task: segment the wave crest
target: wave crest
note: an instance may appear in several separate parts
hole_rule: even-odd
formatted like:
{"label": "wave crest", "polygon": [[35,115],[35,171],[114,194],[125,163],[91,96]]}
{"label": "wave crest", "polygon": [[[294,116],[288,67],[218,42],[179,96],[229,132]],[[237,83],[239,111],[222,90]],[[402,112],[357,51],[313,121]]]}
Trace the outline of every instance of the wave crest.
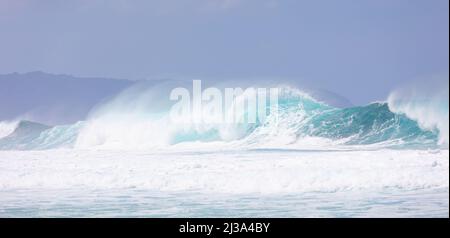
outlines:
{"label": "wave crest", "polygon": [[[155,86],[132,88],[122,93],[109,102],[95,109],[87,121],[72,125],[52,127],[18,139],[12,139],[8,136],[0,140],[0,149],[43,149],[67,147],[78,148],[123,149],[172,149],[187,148],[191,149],[208,148],[278,148],[301,149],[333,149],[351,146],[366,146],[405,148],[437,148],[448,142],[448,105],[446,113],[447,121],[433,121],[435,117],[420,117],[424,113],[433,114],[419,110],[413,111],[411,106],[405,107],[394,96],[390,96],[387,103],[374,103],[364,106],[344,108],[336,108],[319,101],[300,90],[290,87],[280,87],[277,115],[269,114],[264,121],[253,123],[224,123],[220,124],[192,123],[179,124],[169,121],[170,102],[162,96],[172,87]],[[442,133],[447,127],[447,137]],[[431,110],[431,106],[426,107]]]}

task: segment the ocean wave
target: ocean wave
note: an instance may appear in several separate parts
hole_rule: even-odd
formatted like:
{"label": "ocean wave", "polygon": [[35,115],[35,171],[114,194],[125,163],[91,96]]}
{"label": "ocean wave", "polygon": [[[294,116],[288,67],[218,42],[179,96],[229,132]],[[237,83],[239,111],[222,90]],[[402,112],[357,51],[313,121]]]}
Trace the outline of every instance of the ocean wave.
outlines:
{"label": "ocean wave", "polygon": [[[20,122],[10,135],[0,139],[0,149],[39,149],[68,148],[139,149],[196,148],[213,148],[269,148],[322,149],[352,147],[427,148],[448,147],[448,106],[442,110],[446,121],[432,121],[433,117],[429,111],[412,110],[417,107],[403,106],[392,95],[387,102],[378,102],[363,106],[344,108],[333,107],[317,100],[298,89],[283,86],[279,91],[278,113],[269,113],[264,121],[257,121],[257,123],[246,123],[244,119],[241,123],[189,123],[179,124],[171,122],[168,115],[169,103],[161,103],[152,96],[156,90],[162,95],[160,88],[131,89],[121,94],[111,101],[97,108],[86,121],[70,125],[50,127],[46,128],[40,125]],[[23,135],[16,133],[25,127],[29,128],[29,132]],[[422,103],[427,108],[433,108],[428,104]],[[154,105],[158,105],[159,109],[155,109]]]}
{"label": "ocean wave", "polygon": [[0,139],[9,135],[16,129],[19,122],[17,121],[0,121]]}

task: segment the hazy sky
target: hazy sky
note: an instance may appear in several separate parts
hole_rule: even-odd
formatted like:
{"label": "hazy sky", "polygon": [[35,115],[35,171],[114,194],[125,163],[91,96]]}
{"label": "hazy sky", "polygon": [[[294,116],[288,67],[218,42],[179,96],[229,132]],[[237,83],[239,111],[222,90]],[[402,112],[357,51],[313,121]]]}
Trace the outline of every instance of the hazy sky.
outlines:
{"label": "hazy sky", "polygon": [[153,1],[103,0],[80,0],[76,1],[56,0],[0,0],[0,73],[23,72],[38,70],[54,73],[63,73],[81,76],[102,76],[134,79],[167,77],[226,78],[286,78],[313,82],[318,87],[331,90],[345,96],[357,104],[385,98],[392,89],[418,78],[423,79],[448,72],[449,58],[449,0],[309,0],[157,0]]}

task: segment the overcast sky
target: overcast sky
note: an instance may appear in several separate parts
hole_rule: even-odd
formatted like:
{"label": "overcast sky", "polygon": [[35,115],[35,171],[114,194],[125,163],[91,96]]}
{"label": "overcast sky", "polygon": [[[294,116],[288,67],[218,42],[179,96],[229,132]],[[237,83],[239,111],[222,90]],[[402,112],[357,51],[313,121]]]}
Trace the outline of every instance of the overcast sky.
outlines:
{"label": "overcast sky", "polygon": [[23,72],[38,70],[82,76],[99,76],[136,79],[166,77],[225,78],[285,78],[313,82],[315,86],[333,91],[345,96],[356,104],[385,99],[391,90],[419,78],[423,80],[434,75],[448,74],[449,56],[449,0],[309,0],[157,0],[153,1],[99,0],[58,1],[54,0],[0,0],[0,73]]}

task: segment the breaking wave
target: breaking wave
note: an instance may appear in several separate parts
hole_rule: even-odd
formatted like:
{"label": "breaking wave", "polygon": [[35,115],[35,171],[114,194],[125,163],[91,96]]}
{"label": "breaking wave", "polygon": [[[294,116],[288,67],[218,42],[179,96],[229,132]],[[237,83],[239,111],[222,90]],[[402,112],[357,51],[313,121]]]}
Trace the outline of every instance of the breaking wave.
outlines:
{"label": "breaking wave", "polygon": [[14,131],[17,127],[18,122],[16,121],[0,121],[0,139],[9,135]]}
{"label": "breaking wave", "polygon": [[[264,122],[229,124],[204,124],[200,123],[182,124],[171,123],[168,116],[169,104],[155,99],[154,94],[167,95],[159,88],[151,87],[127,90],[108,103],[95,109],[87,120],[76,124],[52,127],[26,121],[7,127],[5,123],[0,123],[0,128],[9,128],[9,136],[0,137],[0,149],[6,150],[15,149],[26,150],[64,148],[136,149],[211,148],[256,148],[323,149],[352,147],[413,148],[448,148],[448,97],[446,102],[426,101],[408,101],[400,100],[397,95],[391,95],[387,102],[378,102],[363,106],[340,108],[330,106],[313,98],[307,94],[293,88],[283,87],[279,94],[277,115],[269,114]],[[430,103],[439,105],[432,107]]]}

